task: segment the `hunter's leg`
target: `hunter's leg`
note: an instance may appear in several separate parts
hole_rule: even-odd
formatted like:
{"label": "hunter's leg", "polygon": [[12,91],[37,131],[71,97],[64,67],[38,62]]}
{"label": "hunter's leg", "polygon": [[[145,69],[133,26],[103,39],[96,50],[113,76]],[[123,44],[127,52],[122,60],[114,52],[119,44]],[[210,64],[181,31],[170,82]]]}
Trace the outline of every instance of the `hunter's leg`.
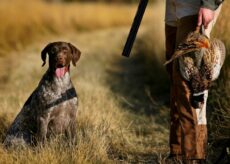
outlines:
{"label": "hunter's leg", "polygon": [[[170,152],[170,157],[176,157],[181,156],[181,128],[179,120],[179,116],[175,100],[175,91],[173,86],[173,82],[174,80],[172,76],[173,72],[173,63],[169,63],[166,67],[168,73],[170,77],[170,134],[169,138]],[[175,50],[176,42],[177,25],[176,8],[175,1],[171,0],[167,0],[166,3],[165,25],[165,30],[166,44],[165,42],[166,48],[166,60],[169,60],[173,54]]]}
{"label": "hunter's leg", "polygon": [[[205,159],[206,157],[207,132],[206,123],[202,125],[198,124],[197,117],[196,109],[195,109],[191,106],[190,97],[190,89],[188,86],[188,82],[184,80],[181,76],[179,71],[179,67],[177,62],[176,61],[174,67],[173,71],[174,85],[176,92],[176,99],[177,107],[180,117],[180,121],[182,128],[182,146],[183,154],[185,157],[185,159]],[[197,15],[192,15],[194,16],[189,16],[181,18],[179,22],[177,34],[177,44],[179,44],[188,34],[196,29],[197,21]]]}
{"label": "hunter's leg", "polygon": [[[175,92],[173,89],[173,82],[172,73],[173,67],[172,69],[173,64],[171,62],[170,64],[166,66],[166,68],[169,74],[170,78],[170,134],[169,138],[170,150],[170,154],[173,155],[177,156],[181,155],[181,128],[179,120],[179,116],[177,110],[175,99]],[[173,54],[175,49],[177,27],[171,26],[166,24],[165,26],[166,46],[166,60],[169,60]]]}

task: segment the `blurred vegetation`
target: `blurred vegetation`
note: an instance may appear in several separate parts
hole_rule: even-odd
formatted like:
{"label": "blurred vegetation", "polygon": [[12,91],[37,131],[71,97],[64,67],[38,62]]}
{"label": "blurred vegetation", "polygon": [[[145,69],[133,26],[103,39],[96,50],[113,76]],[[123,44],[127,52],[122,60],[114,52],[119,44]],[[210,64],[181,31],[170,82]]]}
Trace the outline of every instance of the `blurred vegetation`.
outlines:
{"label": "blurred vegetation", "polygon": [[138,0],[45,0],[43,1],[52,2],[107,2],[111,3],[109,2],[122,3],[120,2],[125,3],[132,3],[140,1]]}
{"label": "blurred vegetation", "polygon": [[[82,2],[80,3],[88,2],[86,3],[90,2],[94,2],[105,3],[128,3],[126,4],[138,3],[141,1],[139,0],[44,0],[42,1],[51,2]],[[149,0],[149,3],[154,2],[160,2],[163,0]]]}
{"label": "blurred vegetation", "polygon": [[0,22],[4,22],[0,27],[0,56],[7,54],[9,51],[22,49],[27,45],[44,36],[51,35],[63,34],[70,31],[74,32],[85,31],[90,31],[98,29],[108,28],[121,26],[130,25],[134,16],[136,9],[136,5],[121,5],[115,4],[110,6],[105,4],[99,3],[91,3],[83,4],[79,3],[75,4],[46,3],[44,1],[36,0],[27,1],[25,0],[14,0],[8,1],[4,0],[0,2]]}
{"label": "blurred vegetation", "polygon": [[[228,20],[229,14],[228,10],[230,7],[230,1],[225,1],[223,8],[213,32],[213,37],[216,37],[220,39],[225,43],[226,49],[226,59],[219,78],[213,85],[210,91],[208,102],[208,110],[207,108],[208,116],[209,141],[211,143],[210,146],[211,146],[210,157],[214,157],[223,154],[228,154],[228,163],[230,160],[230,155],[229,151],[227,152],[226,148],[230,149],[230,52],[230,37],[229,39],[230,33],[230,23]],[[224,157],[220,157],[219,161]]]}
{"label": "blurred vegetation", "polygon": [[230,33],[230,23],[227,19],[229,15],[228,10],[230,7],[230,3],[226,1],[223,6],[223,9],[216,26],[215,25],[214,33],[214,37],[218,37],[219,38],[225,43],[226,49],[226,53],[227,53],[225,62],[220,77],[213,86],[213,89],[211,90],[210,107],[212,112],[213,110],[211,122],[213,123],[211,127],[212,128],[211,132],[212,136],[213,137],[217,139],[223,139],[230,138],[230,84],[230,37],[229,39]]}

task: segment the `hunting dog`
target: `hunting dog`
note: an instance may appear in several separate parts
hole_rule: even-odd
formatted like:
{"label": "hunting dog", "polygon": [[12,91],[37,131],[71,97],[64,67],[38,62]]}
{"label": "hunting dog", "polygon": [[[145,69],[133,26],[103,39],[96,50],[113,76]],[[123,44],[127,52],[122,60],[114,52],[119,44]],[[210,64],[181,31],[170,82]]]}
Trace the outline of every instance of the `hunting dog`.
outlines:
{"label": "hunting dog", "polygon": [[7,147],[11,146],[26,145],[32,145],[40,142],[44,142],[48,138],[53,135],[58,134],[65,134],[72,139],[76,138],[75,137],[75,126],[77,106],[77,94],[73,85],[70,78],[70,65],[71,61],[74,66],[76,66],[76,62],[79,60],[81,52],[74,46],[70,43],[62,42],[54,42],[49,44],[43,49],[41,53],[41,57],[43,61],[43,67],[46,63],[46,59],[47,53],[49,56],[49,67],[40,82],[38,86],[31,95],[26,102],[7,132],[4,144]]}

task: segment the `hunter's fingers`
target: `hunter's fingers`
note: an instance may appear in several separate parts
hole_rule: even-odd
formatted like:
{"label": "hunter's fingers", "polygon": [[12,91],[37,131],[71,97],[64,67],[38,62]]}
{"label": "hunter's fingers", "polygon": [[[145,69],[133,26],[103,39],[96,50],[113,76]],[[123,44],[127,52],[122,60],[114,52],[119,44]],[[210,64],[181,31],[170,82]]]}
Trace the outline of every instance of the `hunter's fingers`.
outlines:
{"label": "hunter's fingers", "polygon": [[208,24],[208,22],[204,22],[204,28],[207,29],[208,27],[209,22]]}
{"label": "hunter's fingers", "polygon": [[202,24],[203,17],[201,12],[199,12],[198,19],[197,27],[198,25],[200,27]]}

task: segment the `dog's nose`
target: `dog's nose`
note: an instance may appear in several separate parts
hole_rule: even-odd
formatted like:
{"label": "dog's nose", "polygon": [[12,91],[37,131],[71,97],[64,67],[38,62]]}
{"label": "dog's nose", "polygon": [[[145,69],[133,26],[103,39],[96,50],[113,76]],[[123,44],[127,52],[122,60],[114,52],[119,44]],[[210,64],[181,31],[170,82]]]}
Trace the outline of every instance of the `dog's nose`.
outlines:
{"label": "dog's nose", "polygon": [[61,60],[64,59],[60,56],[56,57],[59,59],[57,60]]}
{"label": "dog's nose", "polygon": [[63,62],[63,60],[64,62],[63,57],[57,57],[57,62]]}

